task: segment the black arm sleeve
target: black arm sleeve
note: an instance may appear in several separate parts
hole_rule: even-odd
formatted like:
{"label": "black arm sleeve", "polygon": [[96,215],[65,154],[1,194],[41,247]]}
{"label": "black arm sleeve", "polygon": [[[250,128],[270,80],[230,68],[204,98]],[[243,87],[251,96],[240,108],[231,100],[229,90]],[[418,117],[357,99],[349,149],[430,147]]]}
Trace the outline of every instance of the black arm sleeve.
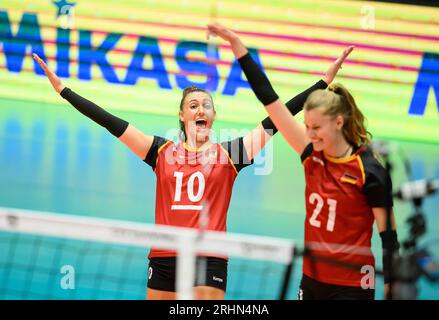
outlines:
{"label": "black arm sleeve", "polygon": [[65,87],[61,92],[60,95],[65,99],[81,113],[105,128],[116,137],[120,137],[125,131],[128,127],[129,123],[109,113],[103,109],[92,102],[88,100],[77,94],[69,88]]}
{"label": "black arm sleeve", "polygon": [[257,97],[265,106],[275,101],[279,98],[278,96],[272,87],[269,80],[251,56],[249,52],[247,54],[237,60],[240,64],[241,68],[246,76],[249,83],[252,89]]}
{"label": "black arm sleeve", "polygon": [[[294,97],[286,103],[287,108],[293,116],[300,112],[302,110],[306,100],[311,93],[319,89],[326,89],[328,85],[322,80],[320,80],[312,86],[307,89]],[[274,135],[278,131],[271,119],[268,117],[262,121],[262,124],[267,133]]]}
{"label": "black arm sleeve", "polygon": [[286,105],[290,112],[294,115],[298,113],[302,110],[306,100],[311,93],[319,89],[325,90],[328,86],[325,81],[321,80],[318,81],[318,82],[301,93],[297,95],[287,102]]}
{"label": "black arm sleeve", "polygon": [[155,170],[157,161],[158,153],[159,150],[161,146],[165,144],[165,143],[169,141],[161,137],[155,136],[154,136],[152,145],[151,146],[144,160],[144,162],[151,166],[153,170]]}
{"label": "black arm sleeve", "polygon": [[382,240],[383,258],[382,263],[383,265],[384,283],[388,283],[395,278],[394,265],[395,258],[399,256],[399,251],[400,246],[398,241],[397,232],[393,230],[389,232],[388,231],[384,231],[379,234]]}
{"label": "black arm sleeve", "polygon": [[222,142],[221,144],[228,153],[235,167],[238,172],[244,168],[254,163],[254,160],[249,160],[247,154],[243,141],[243,137],[241,137],[230,141]]}

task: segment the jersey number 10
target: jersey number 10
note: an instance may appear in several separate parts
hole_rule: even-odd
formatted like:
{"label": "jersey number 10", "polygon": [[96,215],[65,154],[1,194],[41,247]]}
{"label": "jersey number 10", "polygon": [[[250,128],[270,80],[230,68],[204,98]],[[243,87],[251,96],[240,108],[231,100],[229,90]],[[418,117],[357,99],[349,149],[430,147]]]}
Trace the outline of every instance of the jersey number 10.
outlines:
{"label": "jersey number 10", "polygon": [[[187,183],[187,191],[188,199],[192,202],[197,202],[201,200],[203,196],[205,188],[205,180],[204,176],[201,172],[197,171],[190,176]],[[176,187],[175,191],[174,202],[181,201],[181,194],[183,181],[183,177],[184,173],[176,171],[173,176],[176,178]],[[195,179],[199,180],[198,181],[198,190],[196,195],[194,189]]]}

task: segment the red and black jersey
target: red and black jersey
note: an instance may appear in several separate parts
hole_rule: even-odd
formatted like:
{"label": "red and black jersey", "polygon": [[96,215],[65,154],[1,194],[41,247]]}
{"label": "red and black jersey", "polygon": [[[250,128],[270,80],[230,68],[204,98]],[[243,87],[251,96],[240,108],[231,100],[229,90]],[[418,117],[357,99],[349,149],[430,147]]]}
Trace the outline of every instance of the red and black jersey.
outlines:
{"label": "red and black jersey", "polygon": [[[362,274],[362,266],[369,266],[374,267],[375,263],[374,257],[370,248],[372,235],[374,218],[372,208],[392,206],[392,189],[390,177],[385,169],[377,160],[368,146],[357,148],[350,157],[339,159],[328,157],[322,151],[318,152],[313,150],[311,143],[305,149],[301,157],[305,172],[306,186],[305,194],[306,200],[305,244],[309,251],[310,255],[304,257],[303,266],[303,273],[316,280],[325,283],[347,286],[361,286],[361,280],[365,275],[365,268]],[[346,268],[328,261],[334,259],[341,263],[350,264],[353,268]]]}
{"label": "red and black jersey", "polygon": [[[153,143],[145,160],[153,169],[157,177],[155,224],[195,228],[200,228],[200,215],[205,209],[208,219],[207,230],[226,231],[226,219],[234,182],[237,175],[240,170],[253,162],[247,159],[242,137],[240,138],[219,144],[212,144],[205,148],[196,150],[188,148],[187,144],[181,143],[177,144],[159,137],[154,137]],[[170,257],[175,256],[175,251],[160,250],[152,248],[148,257]]]}

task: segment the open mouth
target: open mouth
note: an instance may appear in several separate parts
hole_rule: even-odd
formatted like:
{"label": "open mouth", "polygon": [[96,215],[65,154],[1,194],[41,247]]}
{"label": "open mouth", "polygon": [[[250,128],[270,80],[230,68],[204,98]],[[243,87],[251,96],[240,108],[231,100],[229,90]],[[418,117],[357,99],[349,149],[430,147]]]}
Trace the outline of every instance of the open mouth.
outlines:
{"label": "open mouth", "polygon": [[200,128],[205,129],[207,124],[207,121],[203,119],[198,119],[197,121],[196,119],[196,124],[197,128]]}

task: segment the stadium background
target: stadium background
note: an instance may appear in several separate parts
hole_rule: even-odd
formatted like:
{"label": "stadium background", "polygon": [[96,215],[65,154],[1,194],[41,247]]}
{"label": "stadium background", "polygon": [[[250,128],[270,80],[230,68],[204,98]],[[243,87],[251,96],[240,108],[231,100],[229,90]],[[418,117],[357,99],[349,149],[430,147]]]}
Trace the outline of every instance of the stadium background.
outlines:
{"label": "stadium background", "polygon": [[[155,177],[152,170],[107,132],[81,115],[56,94],[29,56],[32,50],[46,58],[50,67],[61,75],[66,85],[149,134],[165,135],[168,129],[178,128],[177,112],[182,90],[189,83],[202,83],[213,92],[218,117],[214,128],[252,129],[265,115],[264,110],[245,83],[235,78],[242,76],[234,63],[230,48],[220,41],[206,45],[205,25],[215,19],[238,31],[246,45],[252,48],[284,102],[316,81],[345,46],[354,44],[356,48],[335,79],[350,89],[368,120],[368,127],[376,139],[387,141],[398,152],[392,153],[394,190],[407,180],[400,150],[410,160],[413,178],[439,178],[439,76],[439,9],[408,5],[352,1],[209,1],[182,0],[76,1],[70,9],[71,20],[50,0],[19,1],[5,0],[0,5],[0,206],[151,223],[154,219]],[[273,168],[269,175],[255,175],[254,167],[243,170],[236,181],[228,215],[228,231],[233,232],[265,235],[301,240],[303,236],[304,204],[304,180],[300,160],[278,134],[273,140]],[[426,199],[424,207],[429,229],[421,242],[434,239],[439,232],[439,195]],[[412,212],[411,204],[394,200],[400,239],[406,239],[408,232],[405,221]],[[419,299],[439,299],[439,287],[421,279]],[[295,299],[300,273],[300,263],[296,268],[289,296]],[[378,265],[381,257],[380,242],[375,232],[373,243]],[[204,63],[206,56],[218,58],[217,67]],[[16,286],[28,285],[19,281],[20,275],[9,271]],[[380,278],[377,284],[377,298],[382,298],[382,283]],[[230,286],[238,279],[231,267]],[[88,298],[87,293],[79,291],[75,298]],[[141,259],[137,272],[147,270]],[[143,298],[141,292],[126,298]],[[105,48],[91,53],[87,49],[99,47]],[[60,290],[56,298],[68,297]],[[437,245],[432,250],[439,256]],[[233,292],[226,297],[234,299]]]}

